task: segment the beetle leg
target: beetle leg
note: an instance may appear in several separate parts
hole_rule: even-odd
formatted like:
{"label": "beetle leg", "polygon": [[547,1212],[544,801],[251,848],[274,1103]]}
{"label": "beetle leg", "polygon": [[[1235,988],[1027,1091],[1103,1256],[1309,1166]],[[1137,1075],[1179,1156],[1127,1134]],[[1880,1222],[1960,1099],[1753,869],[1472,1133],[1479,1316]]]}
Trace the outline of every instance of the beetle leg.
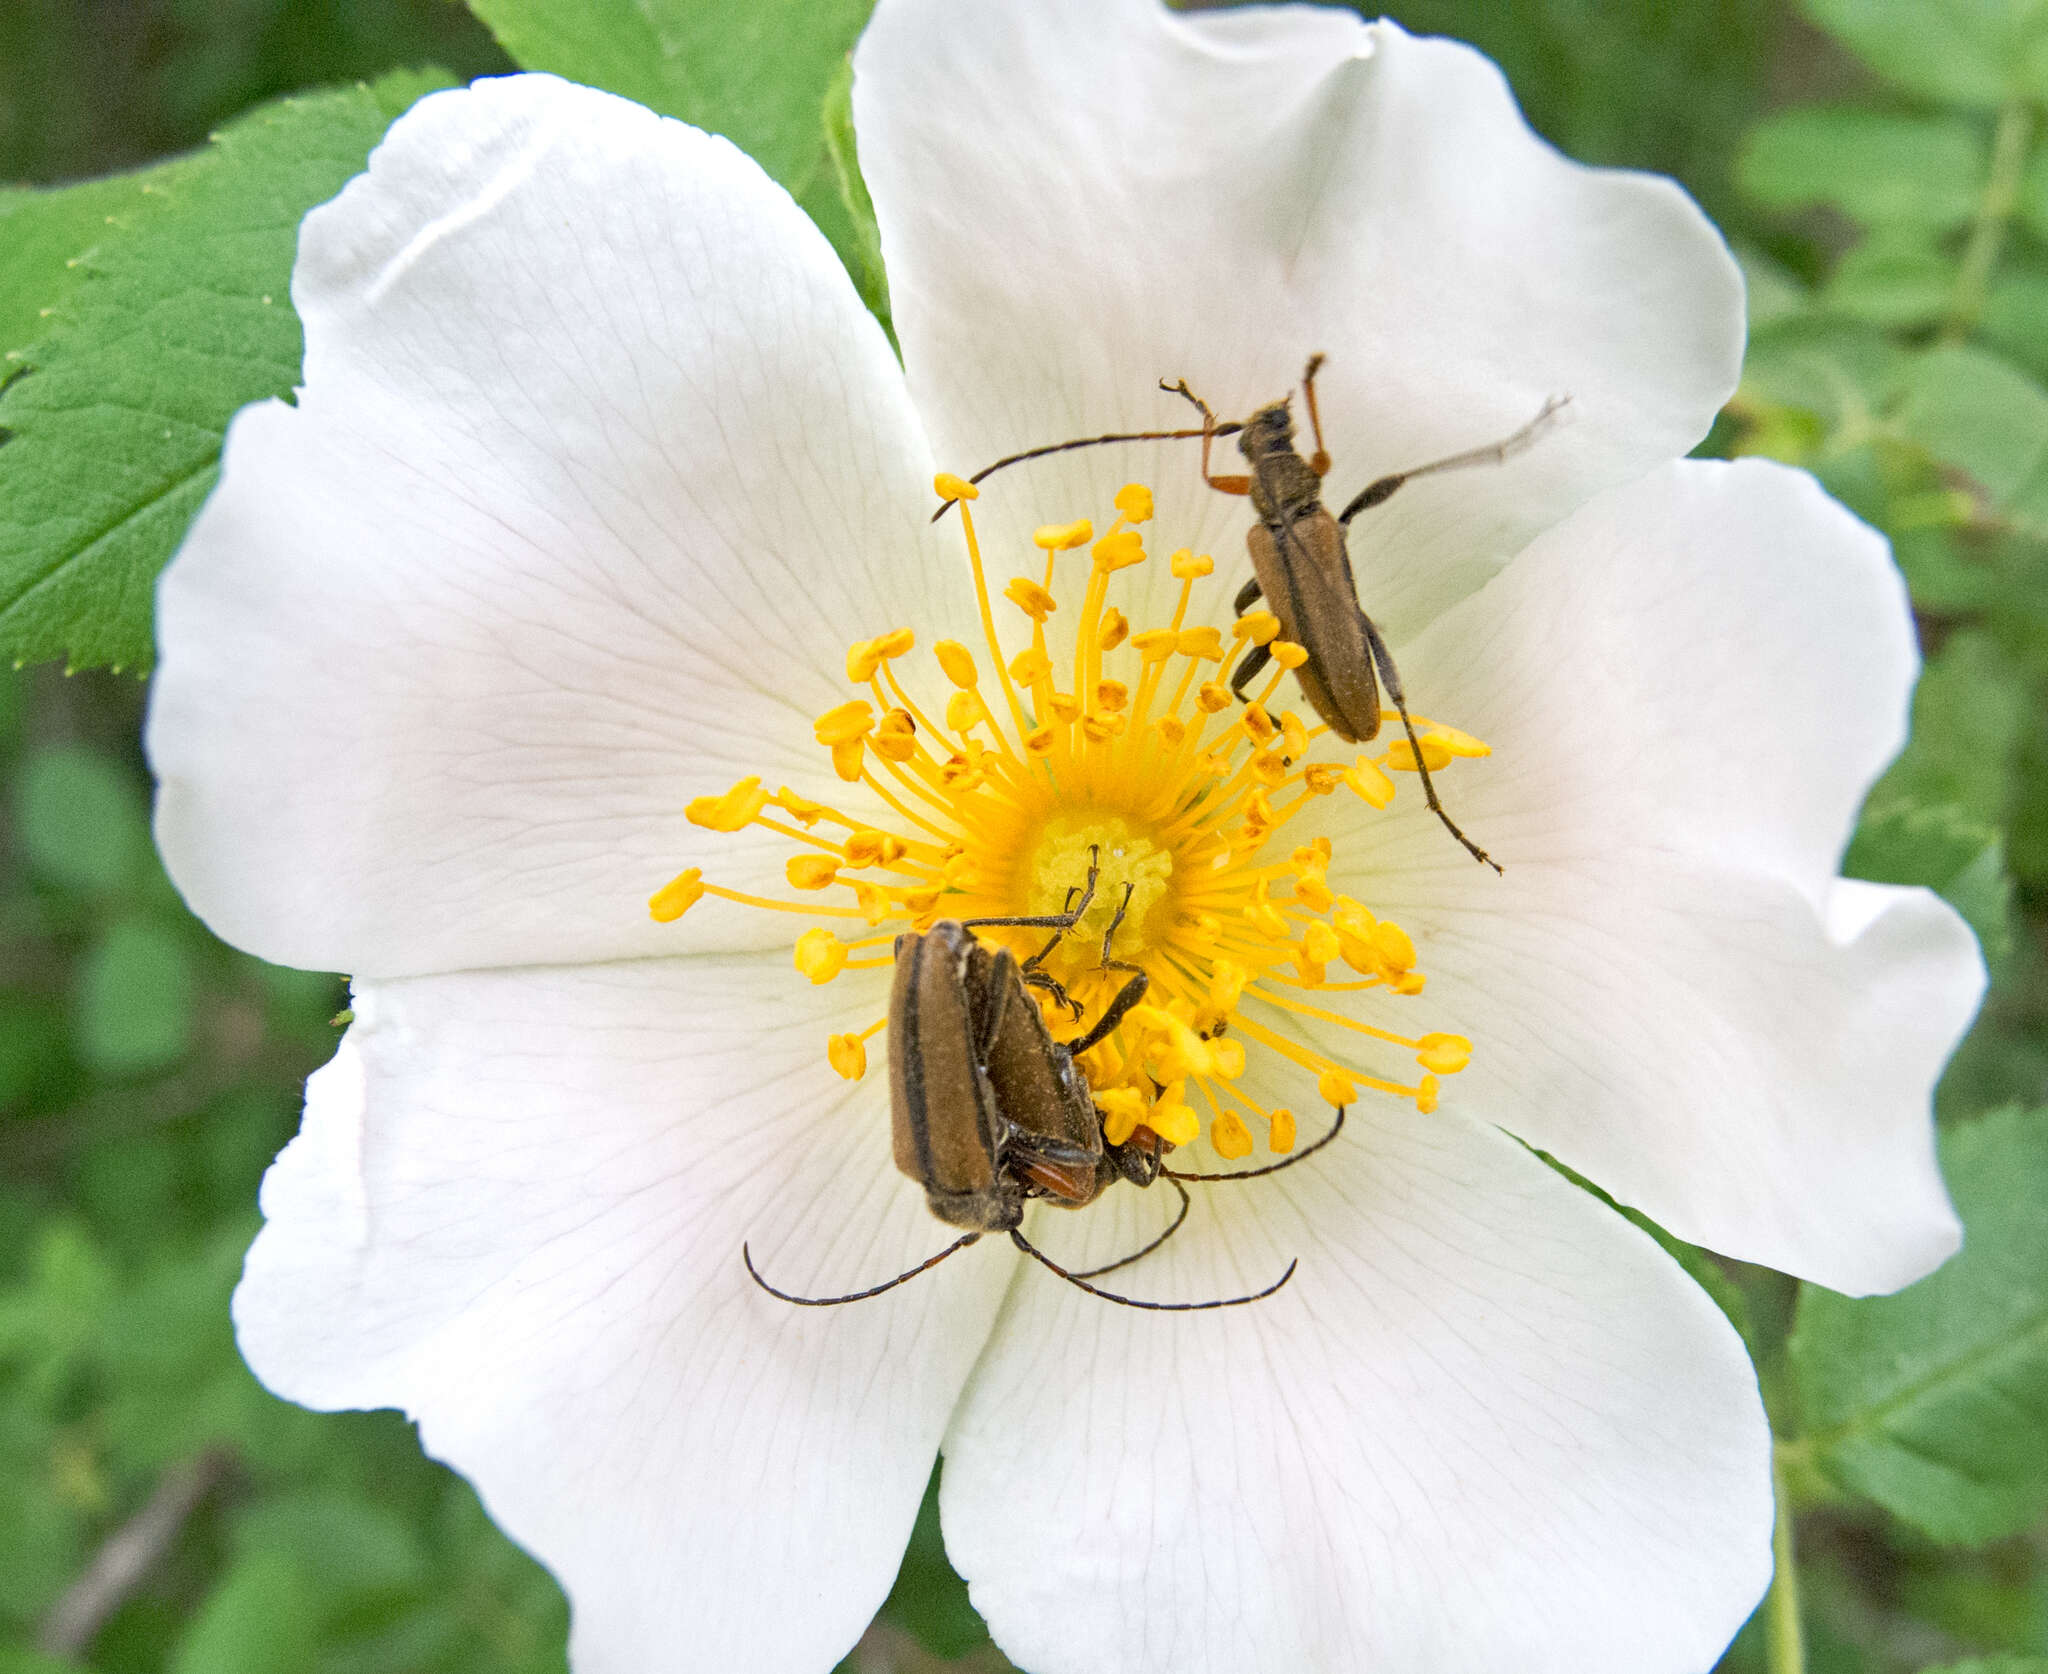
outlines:
{"label": "beetle leg", "polygon": [[[1064,912],[1054,915],[1002,916],[960,921],[964,928],[995,927],[1048,927],[1066,931],[1085,913],[1092,900],[1099,874],[1099,845],[1090,845],[1091,861],[1078,903],[1074,902],[1074,892],[1070,888]],[[1039,954],[1034,956],[1025,968],[1032,969],[1057,944],[1059,937],[1055,936]]]}
{"label": "beetle leg", "polygon": [[742,1247],[743,1262],[749,1275],[760,1288],[779,1299],[800,1306],[830,1306],[859,1301],[878,1295],[904,1283],[935,1266],[979,1238],[980,1232],[969,1232],[936,1255],[892,1279],[865,1289],[834,1297],[806,1297],[786,1292],[771,1285],[761,1277],[751,1260],[750,1249],[745,1242]]}
{"label": "beetle leg", "polygon": [[1383,503],[1407,481],[1419,476],[1480,465],[1498,465],[1531,446],[1571,400],[1568,395],[1548,397],[1535,417],[1511,435],[1499,441],[1377,479],[1360,492],[1337,517],[1340,524],[1347,526],[1355,515]]}
{"label": "beetle leg", "polygon": [[1245,690],[1250,681],[1258,676],[1272,659],[1271,648],[1266,645],[1258,645],[1253,647],[1240,664],[1231,681],[1231,693],[1240,701],[1247,701]]}
{"label": "beetle leg", "polygon": [[1035,967],[1036,960],[1043,957],[1062,937],[1057,933],[1045,949],[1019,969],[1020,979],[1028,986],[1041,989],[1051,994],[1055,1002],[1067,1010],[1077,1022],[1085,1010],[1083,1006],[1072,998],[1061,984],[1048,973]]}
{"label": "beetle leg", "polygon": [[1128,1012],[1142,1000],[1149,986],[1149,976],[1140,969],[1117,993],[1096,1023],[1083,1035],[1071,1041],[1061,1043],[1070,1054],[1078,1056],[1096,1045],[1119,1025]]}
{"label": "beetle leg", "polygon": [[1162,379],[1159,386],[1163,391],[1180,395],[1196,407],[1203,416],[1201,475],[1209,487],[1220,492],[1237,495],[1248,495],[1251,491],[1251,477],[1242,475],[1215,476],[1210,471],[1212,441],[1218,436],[1230,434],[1241,427],[1234,425],[1218,426],[1208,404],[1192,392],[1183,377],[1170,384]]}
{"label": "beetle leg", "polygon": [[1277,1163],[1242,1171],[1215,1173],[1202,1173],[1178,1171],[1161,1166],[1159,1171],[1162,1176],[1178,1181],[1198,1181],[1214,1183],[1247,1180],[1278,1172],[1304,1161],[1332,1142],[1343,1129],[1347,1107],[1338,1106],[1334,1123],[1329,1132],[1302,1150]]}
{"label": "beetle leg", "polygon": [[1415,758],[1428,806],[1450,833],[1475,858],[1500,873],[1503,868],[1465,834],[1443,808],[1434,789],[1422,748],[1406,706],[1405,699],[1391,655],[1374,623],[1361,610],[1360,617],[1381,681],[1399,716]]}
{"label": "beetle leg", "polygon": [[1323,440],[1315,391],[1315,379],[1326,357],[1320,352],[1312,355],[1305,368],[1302,379],[1302,387],[1311,423],[1315,444],[1315,450],[1308,463],[1318,478],[1327,474],[1331,461]]}
{"label": "beetle leg", "polygon": [[1239,591],[1233,602],[1233,614],[1240,616],[1246,613],[1262,596],[1262,587],[1255,574]]}
{"label": "beetle leg", "polygon": [[1072,1274],[1075,1279],[1092,1279],[1133,1264],[1162,1246],[1184,1223],[1190,1208],[1190,1198],[1179,1181],[1170,1179],[1169,1183],[1179,1195],[1181,1203],[1171,1224],[1161,1233],[1134,1253],[1101,1267]]}
{"label": "beetle leg", "polygon": [[1010,1235],[1015,1245],[1056,1275],[1093,1296],[1113,1303],[1154,1311],[1199,1311],[1246,1304],[1262,1300],[1278,1291],[1291,1279],[1298,1265],[1298,1258],[1290,1262],[1280,1279],[1260,1291],[1239,1296],[1192,1303],[1165,1303],[1138,1300],[1097,1288],[1054,1262],[1022,1236],[1020,1231],[1012,1229]]}

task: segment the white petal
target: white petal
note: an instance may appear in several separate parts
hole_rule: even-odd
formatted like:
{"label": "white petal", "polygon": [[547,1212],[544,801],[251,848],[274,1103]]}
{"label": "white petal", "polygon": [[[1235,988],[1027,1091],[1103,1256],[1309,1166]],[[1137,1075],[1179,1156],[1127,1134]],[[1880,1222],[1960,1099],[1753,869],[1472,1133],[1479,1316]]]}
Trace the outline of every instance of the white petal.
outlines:
{"label": "white petal", "polygon": [[[376,975],[675,952],[679,932],[648,921],[646,896],[693,859],[738,884],[778,874],[782,851],[710,836],[684,823],[685,802],[753,772],[815,788],[837,788],[809,719],[847,696],[841,666],[848,641],[945,613],[958,546],[927,562],[921,531],[931,503],[925,447],[889,349],[826,243],[781,190],[729,144],[615,98],[544,77],[517,77],[426,99],[395,126],[364,176],[305,223],[293,295],[308,333],[303,397],[247,409],[231,428],[221,483],[163,583],[149,750],[163,784],[157,834],[185,897],[227,939],[280,962]],[[725,945],[745,945],[759,922],[731,914]]]}
{"label": "white petal", "polygon": [[[1261,1303],[1203,1314],[1142,1313],[1093,1300],[1041,1272],[1021,1280],[946,1440],[941,1510],[948,1549],[1003,1649],[1037,1674],[1320,1674],[1498,1669],[1690,1674],[1711,1665],[1769,1576],[1769,1436],[1739,1339],[1709,1302],[1645,1237],[1501,1136],[1452,1118],[1419,1120],[1360,1103],[1344,1136],[1298,1170],[1239,1186],[1199,1186],[1188,1225],[1158,1253],[1102,1282],[1141,1297],[1191,1300],[1257,1289],[1300,1258],[1289,1287]],[[1033,1230],[1062,1259],[1106,1260],[1143,1242],[1169,1208],[1158,1185],[1142,1197],[1122,1188],[1080,1216],[1040,1215]]]}
{"label": "white petal", "polygon": [[425,1446],[472,1477],[498,1523],[551,1567],[571,1594],[578,1674],[772,1667],[824,1671],[856,1638],[889,1589],[944,1425],[1017,1260],[1010,1250],[974,1249],[886,1297],[833,1309],[794,1308],[757,1290],[740,1264],[743,1239],[768,1279],[803,1294],[845,1292],[904,1270],[951,1238],[890,1163],[886,1088],[877,1074],[850,1087],[824,1066],[824,1031],[864,1025],[884,999],[873,981],[809,991],[776,961],[723,959],[456,975],[358,987],[356,1021],[335,1061],[311,1081],[304,1129],[265,1179],[265,1225],[234,1305],[244,1355],[279,1394],[320,1409],[398,1405],[419,1421]]}
{"label": "white petal", "polygon": [[[1187,424],[1193,412],[1156,385],[1183,376],[1228,419],[1287,394],[1312,350],[1330,355],[1320,394],[1336,502],[1378,476],[1499,439],[1525,423],[1548,395],[1570,394],[1572,420],[1512,464],[1419,481],[1357,526],[1352,553],[1376,617],[1401,633],[1481,583],[1532,535],[1595,491],[1688,450],[1735,384],[1742,344],[1740,279],[1717,234],[1672,182],[1570,164],[1526,129],[1497,70],[1471,50],[1330,10],[1258,9],[1198,22],[1146,0],[1055,0],[1026,7],[884,0],[856,54],[855,104],[865,173],[875,198],[907,373],[942,463],[964,473],[1015,449],[1118,429]],[[1011,523],[1098,513],[1115,484],[1136,476],[1162,491],[1160,526],[1175,544],[1210,547],[1238,579],[1246,509],[1199,486],[1191,443],[1070,454],[990,484],[982,507],[993,528],[1021,479],[1063,484],[1064,511],[1041,505]],[[1239,463],[1226,443],[1215,469]]]}
{"label": "white petal", "polygon": [[1445,1097],[1554,1154],[1686,1239],[1856,1294],[1898,1287],[1940,1263],[1959,1235],[1935,1166],[1929,1106],[1934,1080],[1974,1011],[1985,978],[1972,936],[1953,911],[1925,892],[1842,885],[1832,874],[1865,790],[1901,741],[1915,662],[1904,590],[1881,541],[1799,473],[1763,464],[1681,463],[1604,497],[1539,541],[1490,587],[1400,652],[1411,702],[1493,744],[1491,759],[1452,767],[1439,784],[1454,814],[1507,868],[1500,878],[1472,864],[1415,803],[1332,869],[1332,878],[1414,937],[1430,987],[1402,1015],[1471,1037],[1476,1056]]}

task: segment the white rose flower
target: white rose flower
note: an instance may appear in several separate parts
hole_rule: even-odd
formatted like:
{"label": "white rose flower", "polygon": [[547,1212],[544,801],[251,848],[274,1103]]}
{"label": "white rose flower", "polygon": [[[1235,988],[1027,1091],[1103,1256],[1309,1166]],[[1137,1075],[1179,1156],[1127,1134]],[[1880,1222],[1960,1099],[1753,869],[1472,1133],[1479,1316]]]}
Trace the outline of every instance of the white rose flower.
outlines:
{"label": "white rose flower", "polygon": [[[228,940],[276,962],[353,972],[355,1019],[272,1173],[235,1313],[244,1353],[273,1390],[317,1409],[400,1406],[570,1592],[581,1674],[829,1669],[886,1595],[936,1452],[947,1548],[1002,1647],[1033,1673],[1704,1669],[1769,1577],[1769,1434],[1741,1342],[1655,1243],[1530,1153],[1539,1147],[1686,1239],[1855,1293],[1896,1288],[1941,1262],[1959,1237],[1933,1161],[1928,1095],[1983,982],[1971,936],[1933,896],[1834,876],[1861,797],[1902,740],[1916,657],[1904,592],[1881,541],[1795,471],[1680,461],[1734,384],[1742,346],[1739,279],[1711,227],[1669,182],[1573,166],[1527,132],[1495,70],[1470,50],[1310,8],[1177,17],[1140,0],[884,1],[856,57],[855,111],[890,274],[902,362],[791,199],[727,143],[608,96],[530,75],[425,99],[303,233],[293,295],[307,332],[303,394],[239,415],[217,489],[163,583],[150,744],[163,850],[186,898]],[[1115,952],[1150,973],[1148,1003],[1088,1065],[1113,1139],[1147,1126],[1195,1172],[1301,1155],[1346,1102],[1345,1131],[1301,1165],[1240,1186],[1199,1185],[1181,1231],[1109,1283],[1145,1301],[1276,1295],[1212,1312],[1143,1312],[1086,1296],[993,1238],[869,1302],[799,1309],[754,1284],[836,1295],[910,1269],[951,1237],[892,1161],[887,1074],[851,1079],[888,1008],[890,938],[935,916],[1056,910],[1092,848],[1100,899],[1052,968],[1097,1013],[1100,915],[1134,889]],[[1572,417],[1505,464],[1422,478],[1351,526],[1360,597],[1391,638],[1447,804],[1505,871],[1475,865],[1403,781],[1400,729],[1341,750],[1280,675],[1256,711],[1209,692],[1269,626],[1231,627],[1249,508],[1202,485],[1190,441],[1078,451],[1010,470],[934,526],[933,477],[1061,438],[1190,421],[1158,381],[1182,377],[1228,419],[1285,395],[1315,350],[1333,508],[1374,477],[1507,435],[1557,393]],[[1111,1263],[1167,1227],[1173,1196],[1118,1183],[1077,1214],[1033,1208],[1028,1235],[1069,1268]]]}

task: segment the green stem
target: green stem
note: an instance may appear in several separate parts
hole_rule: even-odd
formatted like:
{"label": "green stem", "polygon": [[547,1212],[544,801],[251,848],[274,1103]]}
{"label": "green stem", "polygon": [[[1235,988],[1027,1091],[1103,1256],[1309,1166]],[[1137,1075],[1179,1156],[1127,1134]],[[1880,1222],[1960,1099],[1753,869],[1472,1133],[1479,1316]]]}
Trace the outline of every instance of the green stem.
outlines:
{"label": "green stem", "polygon": [[1772,1478],[1776,1510],[1773,1534],[1774,1576],[1766,1603],[1766,1661],[1770,1674],[1805,1674],[1805,1650],[1795,1560],[1792,1505],[1783,1470],[1774,1452]]}
{"label": "green stem", "polygon": [[1967,337],[1982,312],[1992,274],[2002,251],[2007,229],[2017,205],[2032,139],[2033,118],[2030,106],[2023,100],[2013,100],[2000,111],[1993,139],[1990,169],[1945,313],[1940,335],[1943,342],[1959,342]]}

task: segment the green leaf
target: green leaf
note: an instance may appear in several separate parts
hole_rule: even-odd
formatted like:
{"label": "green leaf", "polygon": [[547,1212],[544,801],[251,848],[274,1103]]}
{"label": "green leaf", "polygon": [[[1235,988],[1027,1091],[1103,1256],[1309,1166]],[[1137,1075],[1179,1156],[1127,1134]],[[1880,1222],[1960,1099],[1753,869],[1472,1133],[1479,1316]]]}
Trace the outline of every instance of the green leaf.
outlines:
{"label": "green leaf", "polygon": [[745,5],[709,5],[697,0],[471,0],[471,6],[519,65],[599,87],[733,139],[783,185],[796,192],[810,179],[824,154],[820,112],[829,86],[867,19],[873,0],[751,0]]}
{"label": "green leaf", "polygon": [[2009,1108],[1943,1134],[1942,1165],[1967,1231],[1964,1249],[1941,1270],[1894,1296],[1854,1301],[1806,1286],[1789,1348],[1806,1427],[1799,1448],[1828,1476],[1944,1542],[1981,1542],[2023,1529],[2048,1503],[2048,1451],[2039,1444],[2048,1416],[2048,1219],[2039,1210],[2048,1197],[2048,1112]]}
{"label": "green leaf", "polygon": [[1985,137],[1976,123],[1959,116],[1911,117],[1840,106],[1800,106],[1770,116],[1753,129],[1737,162],[1737,179],[1746,191],[1766,206],[1787,211],[1826,203],[1869,225],[1904,223],[1935,229],[1958,227],[1968,220],[1976,204],[1986,166]]}
{"label": "green leaf", "polygon": [[2048,274],[2038,270],[2020,269],[2001,272],[1991,285],[1978,323],[1980,334],[1987,344],[2005,353],[2038,378],[2048,377]]}
{"label": "green leaf", "polygon": [[355,173],[418,77],[382,89],[360,88],[283,101],[236,122],[210,149],[163,177],[123,227],[111,229],[42,337],[15,357],[22,369],[0,399],[0,534],[0,652],[21,661],[66,656],[75,665],[147,666],[154,580],[213,483],[226,422],[246,403],[291,393],[298,377],[303,339],[288,296],[298,225],[308,208],[333,196]]}
{"label": "green leaf", "polygon": [[2023,678],[1997,639],[1980,629],[1953,633],[1937,655],[1929,660],[1915,691],[1911,732],[1907,748],[1885,773],[1866,802],[1866,820],[1903,806],[1933,807],[1950,803],[1978,825],[2002,828],[2007,817],[2015,747],[2032,714]]}
{"label": "green leaf", "polygon": [[973,1608],[965,1586],[946,1557],[939,1525],[938,1494],[941,1466],[935,1465],[896,1581],[884,1605],[882,1613],[906,1629],[936,1658],[958,1659],[989,1641],[987,1628]]}
{"label": "green leaf", "polygon": [[253,1551],[241,1556],[206,1602],[168,1664],[171,1674],[295,1674],[312,1667],[317,1653],[318,1608],[313,1580],[296,1559],[282,1552]]}
{"label": "green leaf", "polygon": [[2012,98],[2048,96],[2048,5],[2041,0],[1804,0],[1808,14],[1855,51],[1874,70],[1904,88],[1943,103],[1994,109]]}
{"label": "green leaf", "polygon": [[145,204],[141,201],[186,165],[183,159],[151,169],[62,188],[0,190],[0,297],[0,353],[25,347],[44,332],[46,314],[68,295],[79,276],[78,260]]}
{"label": "green leaf", "polygon": [[850,56],[843,60],[828,90],[823,110],[824,135],[834,186],[848,226],[850,250],[841,250],[863,299],[872,313],[887,326],[892,314],[875,210],[859,164],[851,103],[852,65]]}
{"label": "green leaf", "polygon": [[2013,1655],[1970,1659],[1923,1670],[1921,1674],[2048,1674],[2048,1658],[2025,1655]]}
{"label": "green leaf", "polygon": [[1940,347],[1912,358],[1902,371],[1900,404],[1894,419],[1900,432],[1938,459],[1964,472],[1981,488],[1994,509],[2028,532],[2048,533],[2048,389],[1993,353],[1971,345]]}
{"label": "green leaf", "polygon": [[16,788],[17,823],[24,854],[33,870],[53,882],[82,893],[104,893],[119,889],[137,879],[149,854],[148,821],[139,788],[118,763],[96,752],[75,746],[60,746],[35,752],[25,764]]}
{"label": "green leaf", "polygon": [[1973,819],[1961,807],[1943,806],[1900,806],[1865,819],[1858,828],[1842,864],[1846,875],[1881,883],[1925,885],[1943,896],[1971,924],[1990,963],[2002,958],[2010,947],[2012,885],[2005,866],[2002,833]]}
{"label": "green leaf", "polygon": [[128,919],[114,924],[80,964],[76,1000],[78,1055],[88,1066],[108,1075],[134,1074],[164,1068],[182,1058],[191,1044],[195,989],[183,935],[147,919]]}
{"label": "green leaf", "polygon": [[1955,264],[1924,229],[1904,227],[1871,235],[1844,253],[1823,285],[1819,298],[1827,308],[1849,317],[1893,329],[1909,328],[1934,321],[1948,304],[1955,284]]}

